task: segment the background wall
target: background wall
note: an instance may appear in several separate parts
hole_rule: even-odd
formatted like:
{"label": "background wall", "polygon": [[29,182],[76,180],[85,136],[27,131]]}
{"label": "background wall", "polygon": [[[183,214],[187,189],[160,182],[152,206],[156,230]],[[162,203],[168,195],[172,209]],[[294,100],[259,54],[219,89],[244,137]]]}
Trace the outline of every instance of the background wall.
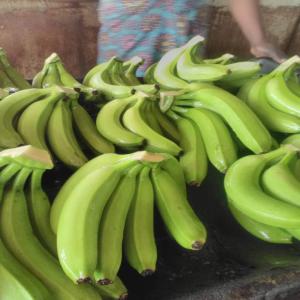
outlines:
{"label": "background wall", "polygon": [[[98,27],[97,10],[97,0],[13,0],[0,0],[0,46],[6,50],[11,60],[27,78],[32,78],[41,67],[45,58],[53,52],[57,52],[61,56],[67,67],[78,77],[82,77],[96,62],[97,49],[96,47]],[[290,55],[300,53],[300,0],[281,1],[273,0],[264,0],[263,5],[263,18],[270,38],[276,42]],[[230,15],[226,7],[226,0],[215,0],[209,9],[213,9],[213,17],[210,21],[210,31],[208,41],[208,55],[212,57],[224,52],[228,52],[245,57],[249,57],[248,45]]]}

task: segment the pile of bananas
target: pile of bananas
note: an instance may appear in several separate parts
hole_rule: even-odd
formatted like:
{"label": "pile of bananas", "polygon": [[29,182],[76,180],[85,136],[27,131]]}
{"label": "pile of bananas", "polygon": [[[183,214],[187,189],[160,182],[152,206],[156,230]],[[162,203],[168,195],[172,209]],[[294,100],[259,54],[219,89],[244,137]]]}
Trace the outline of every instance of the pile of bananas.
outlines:
{"label": "pile of bananas", "polygon": [[156,269],[157,252],[154,233],[154,201],[163,220],[169,232],[179,245],[189,250],[201,250],[206,240],[206,229],[192,209],[187,199],[186,189],[183,172],[177,160],[171,155],[140,151],[130,154],[105,154],[91,160],[73,174],[65,183],[55,199],[51,211],[50,220],[53,231],[57,234],[57,250],[61,266],[69,278],[75,283],[79,283],[92,281],[101,285],[109,285],[115,281],[122,261],[122,251],[123,239],[125,254],[129,265],[143,276],[152,274]]}
{"label": "pile of bananas", "polygon": [[300,63],[300,56],[294,56],[283,63],[270,73],[257,79],[253,79],[240,88],[238,95],[241,99],[243,99],[269,129],[275,132],[286,133],[295,133],[300,132],[300,85],[296,70],[299,69]]}
{"label": "pile of bananas", "polygon": [[275,150],[265,154],[247,156],[240,159],[231,166],[226,174],[224,183],[230,209],[233,215],[243,228],[258,238],[271,243],[292,243],[293,238],[300,240],[300,201],[299,153],[299,147],[300,137],[298,135],[287,138],[284,142],[282,146]]}
{"label": "pile of bananas", "polygon": [[94,122],[86,110],[78,103],[78,94],[71,89],[54,86],[42,89],[33,88],[20,91],[6,97],[0,101],[0,147],[4,149],[16,147],[23,144],[28,144],[46,150],[51,149],[55,156],[65,164],[73,168],[78,168],[89,160],[83,151],[80,144],[86,145],[95,154],[110,152],[114,152],[114,145],[101,136],[97,130]]}
{"label": "pile of bananas", "polygon": [[17,70],[12,67],[9,61],[5,52],[1,47],[0,49],[0,100],[4,98],[10,94],[15,92],[18,90],[26,89],[31,87],[30,85]]}
{"label": "pile of bananas", "polygon": [[45,151],[29,146],[24,146],[18,148],[5,150],[0,153],[0,159],[1,169],[0,174],[1,190],[0,237],[0,298],[9,300],[16,299],[28,300],[37,299],[43,300],[48,299],[93,299],[101,300],[100,294],[118,299],[127,293],[126,288],[119,279],[110,287],[94,287],[90,285],[76,285],[66,276],[61,268],[57,259],[56,238],[50,227],[50,202],[42,186],[42,178],[45,171],[53,167],[49,154]]}

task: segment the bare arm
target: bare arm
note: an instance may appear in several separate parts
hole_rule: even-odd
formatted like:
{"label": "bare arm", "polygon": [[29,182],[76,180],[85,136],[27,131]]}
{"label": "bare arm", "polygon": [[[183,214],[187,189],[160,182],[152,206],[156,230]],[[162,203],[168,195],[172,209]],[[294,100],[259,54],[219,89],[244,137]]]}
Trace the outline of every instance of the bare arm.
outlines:
{"label": "bare arm", "polygon": [[282,62],[286,57],[284,53],[273,44],[267,40],[264,30],[261,18],[260,9],[260,5],[259,0],[230,0],[229,5],[231,13],[238,24],[244,35],[247,39],[250,45],[250,50],[253,55],[257,57],[269,57],[273,59],[278,62]]}

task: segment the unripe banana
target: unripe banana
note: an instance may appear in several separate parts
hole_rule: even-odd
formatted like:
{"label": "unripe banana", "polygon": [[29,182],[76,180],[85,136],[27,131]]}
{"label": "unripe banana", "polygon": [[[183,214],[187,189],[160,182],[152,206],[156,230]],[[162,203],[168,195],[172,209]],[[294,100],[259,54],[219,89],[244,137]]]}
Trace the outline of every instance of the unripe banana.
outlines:
{"label": "unripe banana", "polygon": [[127,98],[121,99],[116,99],[104,105],[98,114],[96,122],[97,129],[103,136],[116,145],[123,147],[137,147],[141,146],[144,142],[144,138],[132,132],[125,128],[121,122],[121,117],[124,112],[128,106],[135,102],[137,98],[134,94],[133,96]]}
{"label": "unripe banana", "polygon": [[153,106],[157,105],[150,100],[149,101],[145,101],[143,106],[141,110],[142,112],[142,116],[143,118],[150,127],[156,132],[161,135],[163,135],[160,125],[155,115],[153,110]]}
{"label": "unripe banana", "polygon": [[72,114],[70,104],[67,100],[60,100],[56,104],[52,113],[49,119],[47,129],[47,134],[49,143],[51,149],[58,158],[65,164],[73,168],[77,168],[81,166],[86,163],[87,159],[80,147],[75,136],[72,123]]}
{"label": "unripe banana", "polygon": [[183,108],[177,107],[179,108],[174,107],[173,110],[178,112],[186,118],[191,119],[197,127],[203,140],[206,150],[207,155],[210,161],[220,172],[225,173],[229,166],[237,160],[237,150],[232,138],[228,129],[221,118],[215,113],[205,109],[195,109],[193,108],[189,109]]}
{"label": "unripe banana", "polygon": [[105,207],[101,218],[98,239],[98,263],[97,268],[94,274],[95,282],[105,285],[113,283],[116,277],[120,267],[122,259],[122,250],[123,234],[126,220],[129,208],[135,194],[136,186],[136,177],[143,167],[142,165],[138,165],[130,169],[127,174],[123,176],[114,192],[113,193]]}
{"label": "unripe banana", "polygon": [[144,63],[144,61],[141,57],[137,56],[135,56],[130,59],[124,62],[123,65],[124,75],[127,80],[132,86],[135,85],[140,85],[141,83],[136,76],[136,72],[139,67]]}
{"label": "unripe banana", "polygon": [[154,75],[154,71],[157,65],[157,63],[153,63],[155,64],[150,65],[145,72],[144,77],[144,79],[145,83],[150,84],[157,84],[159,83],[155,80]]}
{"label": "unripe banana", "polygon": [[170,140],[164,137],[156,132],[150,127],[148,125],[142,117],[142,109],[145,99],[144,97],[139,97],[137,101],[129,108],[125,112],[123,116],[123,123],[129,130],[145,139],[147,143],[146,148],[147,150],[155,152],[164,152],[169,153],[176,156],[180,153],[182,149]]}
{"label": "unripe banana", "polygon": [[250,91],[256,82],[257,82],[258,78],[253,78],[255,79],[251,79],[247,80],[247,82],[241,86],[237,94],[236,95],[237,97],[246,103],[247,103],[248,99],[248,96]]}
{"label": "unripe banana", "polygon": [[49,89],[27,89],[15,93],[6,97],[6,98],[0,101],[0,129],[1,133],[0,138],[0,147],[5,148],[13,148],[24,143],[23,139],[21,137],[17,132],[14,127],[14,121],[18,114],[22,111],[29,105],[34,102],[46,97],[51,93]]}
{"label": "unripe banana", "polygon": [[218,64],[226,65],[231,62],[235,59],[235,56],[229,53],[226,53],[222,55],[221,56],[216,58],[206,59],[203,60],[205,63]]}
{"label": "unripe banana", "polygon": [[284,146],[267,154],[259,155],[252,155],[244,157],[235,162],[228,170],[226,174],[224,183],[226,192],[228,197],[236,208],[243,213],[254,220],[261,223],[276,227],[287,228],[296,228],[300,226],[300,208],[272,197],[265,193],[260,185],[260,179],[264,170],[272,161],[280,159],[285,154],[290,151],[290,147]]}
{"label": "unripe banana", "polygon": [[180,55],[176,65],[176,69],[179,77],[187,81],[201,81],[206,82],[215,81],[220,79],[227,75],[229,71],[227,67],[223,65],[217,64],[195,62],[194,55],[198,50],[199,48],[203,46],[204,38],[200,36],[196,36],[188,42],[185,46],[184,51]]}
{"label": "unripe banana", "polygon": [[238,223],[247,231],[256,237],[264,241],[271,243],[288,244],[292,244],[292,238],[291,234],[281,228],[275,227],[261,223],[257,222],[250,218],[234,207],[234,206],[229,199],[228,204],[231,212]]}
{"label": "unripe banana", "polygon": [[74,123],[80,135],[90,149],[96,154],[103,153],[107,153],[114,152],[114,145],[109,141],[102,136],[98,131],[93,120],[89,114],[76,100],[71,103],[72,116],[73,116]]}
{"label": "unripe banana", "polygon": [[194,250],[200,250],[206,242],[206,229],[197,216],[190,205],[185,195],[184,195],[176,182],[170,174],[158,167],[152,169],[152,179],[154,186],[156,203],[161,216],[167,228],[171,235],[176,241],[180,245],[184,248]]}
{"label": "unripe banana", "polygon": [[12,184],[4,195],[1,213],[1,224],[0,229],[3,240],[8,249],[16,256],[18,260],[36,276],[40,279],[51,292],[51,297],[55,299],[101,299],[94,289],[88,286],[76,286],[65,276],[55,258],[42,247],[38,240],[34,235],[30,222],[23,188],[26,180],[33,170],[23,168],[15,178]]}
{"label": "unripe banana", "polygon": [[126,287],[119,277],[116,277],[115,281],[112,284],[108,285],[96,285],[96,287],[99,291],[101,295],[105,297],[105,298],[119,300],[126,300],[128,297],[128,291]]}
{"label": "unripe banana", "polygon": [[45,170],[38,169],[34,170],[31,176],[29,186],[27,190],[26,197],[30,220],[35,234],[39,239],[42,245],[55,257],[57,257],[56,241],[56,237],[52,231],[50,225],[50,211],[51,205],[48,198],[47,194],[43,191],[42,184],[42,177]]}
{"label": "unripe banana", "polygon": [[157,252],[154,234],[154,197],[152,184],[150,178],[150,167],[144,167],[138,178],[135,194],[130,207],[126,223],[124,240],[125,246],[125,254],[130,265],[133,268],[143,276],[151,275],[156,270]]}
{"label": "unripe banana", "polygon": [[1,68],[1,61],[0,63],[0,84],[1,88],[8,90],[8,89],[13,88],[17,88],[16,86],[10,79],[7,75]]}
{"label": "unripe banana", "polygon": [[48,121],[56,103],[64,98],[65,94],[62,90],[58,92],[54,92],[47,97],[40,100],[36,102],[30,104],[22,113],[19,119],[17,128],[19,133],[23,139],[25,143],[36,147],[41,149],[48,150],[48,147],[46,143],[46,133],[47,125]]}
{"label": "unripe banana", "polygon": [[186,182],[190,185],[195,185],[199,186],[206,176],[207,174],[207,157],[206,153],[205,148],[201,134],[197,126],[192,120],[185,118],[181,117],[175,113],[168,112],[170,116],[172,116],[176,124],[180,134],[180,145],[184,152],[179,159],[180,164],[184,172]]}
{"label": "unripe banana", "polygon": [[271,149],[272,142],[271,135],[256,115],[248,108],[246,104],[241,101],[236,97],[225,91],[219,88],[213,87],[215,88],[205,88],[176,97],[175,105],[190,106],[198,108],[204,108],[213,111],[221,116],[231,128],[246,147],[255,153],[265,152]]}
{"label": "unripe banana", "polygon": [[285,155],[280,161],[269,168],[263,173],[261,179],[264,190],[270,195],[276,198],[281,200],[295,205],[300,206],[300,183],[294,174],[292,169],[292,165],[294,165],[297,159],[297,152],[292,152]]}
{"label": "unripe banana", "polygon": [[[92,279],[97,266],[97,246],[99,225],[104,208],[108,200],[115,189],[123,173],[131,167],[137,164],[136,160],[127,158],[116,164],[99,169],[95,168],[90,174],[80,181],[70,194],[64,204],[59,220],[57,231],[57,247],[60,263],[64,271],[73,282],[78,283]],[[84,197],[85,201],[81,201]],[[76,231],[76,235],[72,234]]]}

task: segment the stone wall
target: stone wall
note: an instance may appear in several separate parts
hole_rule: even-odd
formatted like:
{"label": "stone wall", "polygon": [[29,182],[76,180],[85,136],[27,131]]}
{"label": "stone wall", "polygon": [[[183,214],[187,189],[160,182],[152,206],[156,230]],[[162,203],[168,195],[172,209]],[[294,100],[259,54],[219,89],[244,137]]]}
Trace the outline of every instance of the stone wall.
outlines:
{"label": "stone wall", "polygon": [[[97,13],[97,0],[91,0],[80,1],[75,0],[0,0],[0,46],[5,49],[14,63],[27,78],[32,78],[36,72],[40,69],[45,58],[53,52],[57,52],[61,56],[67,67],[78,77],[82,77],[88,69],[96,63],[97,47],[96,48],[98,26]],[[275,41],[289,54],[300,53],[300,0],[281,1],[271,0],[264,0],[263,17],[269,36]],[[245,57],[249,57],[248,46],[240,31],[234,22],[225,6],[225,0],[215,0],[212,8],[213,16],[210,22],[210,32],[208,42],[208,56],[215,56],[221,53],[228,52]],[[283,2],[285,6],[278,5]]]}

